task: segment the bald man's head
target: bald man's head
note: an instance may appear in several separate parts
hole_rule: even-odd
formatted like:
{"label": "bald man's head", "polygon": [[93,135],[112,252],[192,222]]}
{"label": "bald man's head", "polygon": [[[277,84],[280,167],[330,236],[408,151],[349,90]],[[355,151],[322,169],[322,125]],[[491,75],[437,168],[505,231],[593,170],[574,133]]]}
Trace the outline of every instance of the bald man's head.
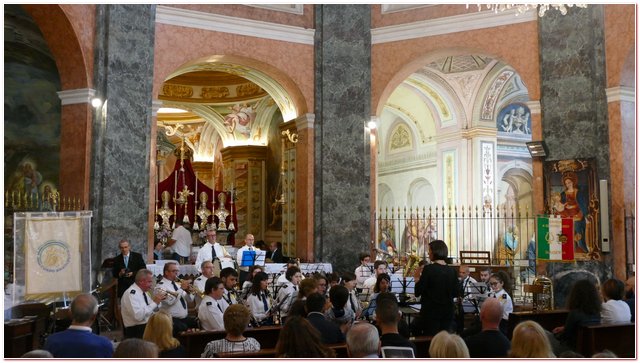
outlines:
{"label": "bald man's head", "polygon": [[499,325],[503,315],[503,306],[497,298],[487,298],[482,305],[480,315],[483,330],[492,329],[496,329]]}

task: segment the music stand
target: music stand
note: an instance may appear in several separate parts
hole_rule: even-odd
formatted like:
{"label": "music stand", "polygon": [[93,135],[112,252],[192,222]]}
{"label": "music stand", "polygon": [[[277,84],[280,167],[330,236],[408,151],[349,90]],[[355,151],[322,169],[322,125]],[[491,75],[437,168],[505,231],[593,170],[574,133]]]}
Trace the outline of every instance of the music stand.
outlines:
{"label": "music stand", "polygon": [[266,251],[258,250],[251,251],[245,250],[243,252],[240,267],[249,267],[255,265],[264,266],[265,262]]}
{"label": "music stand", "polygon": [[415,281],[414,277],[405,277],[399,274],[391,275],[390,286],[390,291],[394,293],[398,294],[400,303],[403,304],[409,300],[408,294],[415,294]]}

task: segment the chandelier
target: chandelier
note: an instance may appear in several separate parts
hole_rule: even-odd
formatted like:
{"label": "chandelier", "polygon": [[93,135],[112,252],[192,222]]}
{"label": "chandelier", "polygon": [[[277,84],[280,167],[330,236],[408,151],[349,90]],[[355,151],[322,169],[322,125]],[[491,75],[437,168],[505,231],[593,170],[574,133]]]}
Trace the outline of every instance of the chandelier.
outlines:
{"label": "chandelier", "polygon": [[[496,13],[505,11],[513,9],[517,11],[517,15],[522,14],[528,11],[532,10],[537,9],[539,17],[543,17],[548,10],[553,9],[560,11],[561,15],[566,15],[569,8],[574,6],[580,8],[586,8],[588,4],[485,4],[486,9],[492,11]],[[478,4],[478,11],[482,11],[482,4]]]}

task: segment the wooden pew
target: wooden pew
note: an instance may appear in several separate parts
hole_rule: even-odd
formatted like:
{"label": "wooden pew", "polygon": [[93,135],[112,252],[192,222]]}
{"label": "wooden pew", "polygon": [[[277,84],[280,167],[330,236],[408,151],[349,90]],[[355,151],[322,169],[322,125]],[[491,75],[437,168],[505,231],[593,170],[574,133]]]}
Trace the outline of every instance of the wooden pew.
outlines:
{"label": "wooden pew", "polygon": [[635,324],[630,323],[626,324],[604,324],[589,326],[579,328],[576,344],[576,351],[587,358],[606,349],[614,353],[621,358],[635,358],[636,354],[635,343],[636,345],[636,334]]}
{"label": "wooden pew", "polygon": [[532,320],[538,323],[546,330],[551,331],[556,327],[564,325],[568,314],[568,310],[559,310],[543,311],[523,311],[510,313],[508,321],[508,331],[507,338],[511,339],[516,325],[523,321]]}
{"label": "wooden pew", "polygon": [[[195,332],[182,332],[178,337],[178,339],[185,348],[186,351],[189,358],[199,358],[204,350],[206,344],[214,340],[223,339],[226,335],[226,331],[199,331]],[[262,349],[275,348],[280,332],[282,326],[262,326],[264,327],[252,328],[248,328],[244,333],[244,337],[252,337],[259,341]]]}
{"label": "wooden pew", "polygon": [[414,337],[411,337],[409,340],[414,343],[417,349],[416,356],[416,358],[429,358],[429,350],[430,344],[432,337],[430,336],[418,336]]}

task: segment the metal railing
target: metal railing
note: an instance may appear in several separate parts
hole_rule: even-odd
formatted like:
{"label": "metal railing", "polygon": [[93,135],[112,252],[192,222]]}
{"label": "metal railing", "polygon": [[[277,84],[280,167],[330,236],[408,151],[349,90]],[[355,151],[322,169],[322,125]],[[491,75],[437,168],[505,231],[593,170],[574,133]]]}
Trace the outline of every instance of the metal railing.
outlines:
{"label": "metal railing", "polygon": [[422,259],[427,259],[428,244],[435,239],[443,240],[447,245],[452,263],[460,263],[460,251],[490,251],[492,265],[512,266],[515,292],[521,284],[531,282],[535,276],[535,216],[527,209],[518,210],[514,208],[478,206],[452,206],[448,207],[421,207],[387,208],[379,210],[376,216],[377,238],[375,249],[381,257],[386,255],[382,252],[395,252],[397,256],[405,256],[409,254],[416,254]]}
{"label": "metal railing", "polygon": [[74,211],[83,209],[81,201],[79,197],[61,196],[56,190],[45,193],[30,193],[19,190],[5,190],[5,215],[7,211],[11,212],[60,211]]}

